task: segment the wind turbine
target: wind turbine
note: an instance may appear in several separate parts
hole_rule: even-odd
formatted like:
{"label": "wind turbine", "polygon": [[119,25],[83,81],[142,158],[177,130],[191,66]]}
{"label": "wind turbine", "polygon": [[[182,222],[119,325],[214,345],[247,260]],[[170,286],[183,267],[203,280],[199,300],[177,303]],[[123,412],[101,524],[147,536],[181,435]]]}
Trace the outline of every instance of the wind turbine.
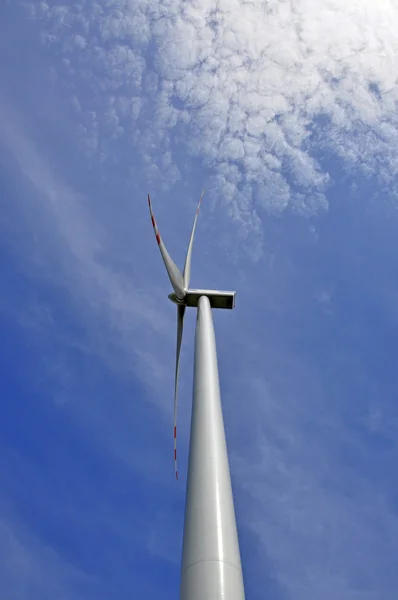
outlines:
{"label": "wind turbine", "polygon": [[149,193],[148,202],[152,223],[159,248],[174,292],[168,298],[177,305],[177,335],[174,404],[174,450],[175,472],[178,480],[176,443],[177,431],[176,427],[179,362],[185,310],[187,306],[197,308],[195,340],[193,399],[185,512],[181,573],[180,600],[244,600],[245,596],[233,498],[222,413],[215,339],[212,316],[212,308],[233,309],[235,304],[235,292],[189,288],[190,280],[192,247],[199,209],[203,196],[202,192],[196,212],[189,242],[183,274],[171,258],[162,240],[154,218]]}

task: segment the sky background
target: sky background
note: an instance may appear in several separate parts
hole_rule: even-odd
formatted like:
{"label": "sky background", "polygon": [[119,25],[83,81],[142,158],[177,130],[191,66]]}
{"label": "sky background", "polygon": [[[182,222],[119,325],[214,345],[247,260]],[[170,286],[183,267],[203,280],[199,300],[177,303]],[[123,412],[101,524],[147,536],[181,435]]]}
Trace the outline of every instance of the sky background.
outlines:
{"label": "sky background", "polygon": [[252,0],[78,0],[74,2],[4,0],[0,4],[0,331],[0,595],[3,600],[178,599],[192,379],[194,312],[188,311],[182,352],[179,423],[179,482],[174,482],[172,424],[176,313],[167,298],[170,286],[153,236],[145,194],[150,191],[159,227],[173,258],[182,266],[195,207],[202,188],[206,186],[193,255],[192,286],[237,290],[236,311],[215,313],[222,395],[247,600],[394,600],[398,583],[397,387],[398,265],[398,127],[397,106],[398,6],[395,0]]}

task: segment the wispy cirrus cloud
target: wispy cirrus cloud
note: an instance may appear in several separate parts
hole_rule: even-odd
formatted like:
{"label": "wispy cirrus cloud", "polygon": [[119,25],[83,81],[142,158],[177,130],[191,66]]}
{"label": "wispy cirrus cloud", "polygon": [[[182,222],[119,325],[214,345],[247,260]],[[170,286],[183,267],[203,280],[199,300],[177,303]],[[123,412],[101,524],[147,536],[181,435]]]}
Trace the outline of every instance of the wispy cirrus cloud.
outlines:
{"label": "wispy cirrus cloud", "polygon": [[12,598],[12,600],[21,600],[40,597],[44,600],[56,597],[61,597],[67,600],[74,598],[84,598],[86,590],[91,586],[96,587],[95,578],[91,577],[65,562],[54,550],[51,546],[47,546],[39,539],[27,532],[25,527],[5,513],[2,506],[0,522],[0,540],[1,550],[0,573],[0,593],[5,598]]}

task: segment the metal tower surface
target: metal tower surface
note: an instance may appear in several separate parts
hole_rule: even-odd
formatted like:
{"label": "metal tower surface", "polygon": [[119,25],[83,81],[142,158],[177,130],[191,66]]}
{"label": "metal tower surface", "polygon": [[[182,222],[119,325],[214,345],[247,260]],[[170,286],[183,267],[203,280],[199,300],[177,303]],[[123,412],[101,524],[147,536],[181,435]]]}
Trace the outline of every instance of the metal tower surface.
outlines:
{"label": "metal tower surface", "polygon": [[195,341],[194,384],[187,488],[181,578],[181,600],[244,600],[244,589],[234,507],[221,404],[215,338],[210,302],[207,296],[201,296],[198,304]]}
{"label": "metal tower surface", "polygon": [[177,306],[177,338],[174,407],[174,455],[176,474],[178,480],[176,444],[177,432],[176,422],[179,361],[185,310],[187,306],[197,307],[195,342],[194,377],[190,443],[182,557],[180,600],[244,600],[245,598],[237,530],[227,451],[220,394],[216,346],[212,315],[212,308],[234,309],[235,293],[216,290],[194,290],[189,288],[192,246],[202,194],[200,199],[191,234],[183,274],[172,260],[160,236],[153,214],[149,194],[148,200],[154,231],[174,292],[168,296]]}

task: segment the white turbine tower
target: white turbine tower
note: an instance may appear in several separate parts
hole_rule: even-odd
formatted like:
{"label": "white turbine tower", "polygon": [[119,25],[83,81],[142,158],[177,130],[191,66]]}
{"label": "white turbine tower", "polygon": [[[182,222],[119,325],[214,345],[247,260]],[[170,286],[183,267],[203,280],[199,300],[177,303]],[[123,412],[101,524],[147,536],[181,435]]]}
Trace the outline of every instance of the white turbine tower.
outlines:
{"label": "white turbine tower", "polygon": [[203,195],[201,194],[189,242],[183,274],[171,258],[160,236],[153,214],[149,193],[148,200],[153,227],[162,257],[174,292],[168,296],[177,306],[177,338],[174,403],[174,450],[175,472],[178,480],[176,445],[176,425],[179,360],[183,329],[183,322],[186,306],[197,307],[195,342],[193,400],[184,528],[181,575],[180,600],[245,600],[244,588],[234,506],[221,405],[215,337],[212,318],[212,308],[235,308],[235,292],[224,292],[216,290],[189,289],[192,247],[198,213]]}

